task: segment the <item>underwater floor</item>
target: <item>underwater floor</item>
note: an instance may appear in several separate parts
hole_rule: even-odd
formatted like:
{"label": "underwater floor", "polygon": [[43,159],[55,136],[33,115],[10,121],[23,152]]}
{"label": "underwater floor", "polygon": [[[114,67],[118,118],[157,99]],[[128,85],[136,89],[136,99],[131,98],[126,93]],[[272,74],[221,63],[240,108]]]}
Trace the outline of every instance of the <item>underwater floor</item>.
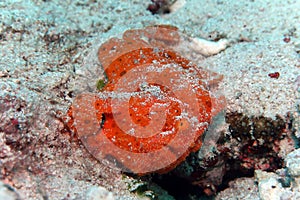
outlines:
{"label": "underwater floor", "polygon": [[226,200],[230,199],[253,200],[300,199],[300,1],[258,0],[231,1],[225,0],[136,0],[129,1],[91,0],[59,1],[55,0],[7,0],[0,3],[0,199],[108,200],[119,199],[181,199],[185,200],[208,199]]}

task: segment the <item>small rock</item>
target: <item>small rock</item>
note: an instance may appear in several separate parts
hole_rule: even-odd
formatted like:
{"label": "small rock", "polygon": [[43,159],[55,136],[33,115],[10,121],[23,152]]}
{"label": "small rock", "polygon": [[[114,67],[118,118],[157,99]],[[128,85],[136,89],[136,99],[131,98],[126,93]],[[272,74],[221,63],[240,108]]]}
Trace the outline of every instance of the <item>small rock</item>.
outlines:
{"label": "small rock", "polygon": [[272,177],[272,178],[267,179],[263,181],[260,181],[258,186],[259,188],[259,195],[262,200],[278,200],[282,199],[280,198],[285,192],[283,188],[279,182],[278,182],[276,178]]}
{"label": "small rock", "polygon": [[87,192],[86,199],[89,200],[115,200],[115,198],[112,193],[113,192],[109,192],[106,188],[99,186],[94,186],[90,188]]}
{"label": "small rock", "polygon": [[271,178],[278,178],[278,175],[272,172],[268,172],[260,170],[255,170],[255,178],[256,178],[258,182],[264,181]]}
{"label": "small rock", "polygon": [[255,177],[258,183],[258,187],[259,191],[260,199],[265,200],[296,200],[300,199],[300,148],[288,154],[285,160],[286,165],[286,169],[277,170],[277,174],[272,172],[267,172],[259,170],[255,170]]}
{"label": "small rock", "polygon": [[21,199],[19,195],[15,190],[14,188],[9,185],[5,184],[2,182],[0,182],[0,199],[7,200],[19,200]]}
{"label": "small rock", "polygon": [[284,188],[279,180],[279,175],[275,173],[271,172],[267,172],[259,170],[255,170],[255,176],[258,182],[258,187],[260,199],[265,200],[286,200],[291,199],[296,195],[289,189],[291,188]]}
{"label": "small rock", "polygon": [[216,54],[227,48],[229,44],[229,41],[226,39],[222,39],[216,42],[203,39],[199,38],[193,38],[192,40],[191,47],[194,51],[198,52],[203,55],[206,56],[211,56]]}
{"label": "small rock", "polygon": [[241,199],[246,200],[260,200],[259,196],[258,195],[258,189],[256,184],[254,178],[247,178],[243,177],[245,178],[239,178],[229,182],[229,187],[226,189],[217,194],[216,198],[214,199],[219,200],[229,200],[227,199],[234,200],[232,199],[239,200]]}
{"label": "small rock", "polygon": [[300,175],[300,149],[298,149],[294,151],[290,153],[289,153],[285,160],[286,164],[286,166],[288,169],[289,174],[295,177],[299,177]]}

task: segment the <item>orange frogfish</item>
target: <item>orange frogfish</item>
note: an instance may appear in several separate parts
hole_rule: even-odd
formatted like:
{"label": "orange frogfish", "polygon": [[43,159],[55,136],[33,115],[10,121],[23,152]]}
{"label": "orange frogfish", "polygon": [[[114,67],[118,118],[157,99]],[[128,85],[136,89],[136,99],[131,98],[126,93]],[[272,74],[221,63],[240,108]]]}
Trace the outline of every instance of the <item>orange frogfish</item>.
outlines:
{"label": "orange frogfish", "polygon": [[75,132],[89,152],[98,160],[124,171],[143,175],[148,173],[155,172],[163,173],[169,171],[185,160],[189,153],[197,151],[201,148],[203,134],[211,123],[212,117],[218,114],[225,106],[224,96],[214,94],[211,88],[216,86],[222,78],[222,76],[199,67],[181,55],[181,50],[187,48],[188,38],[179,32],[177,28],[169,25],[160,25],[126,31],[121,38],[112,38],[99,46],[98,53],[98,59],[106,75],[105,86],[96,93],[83,93],[77,96],[68,112],[68,127]]}

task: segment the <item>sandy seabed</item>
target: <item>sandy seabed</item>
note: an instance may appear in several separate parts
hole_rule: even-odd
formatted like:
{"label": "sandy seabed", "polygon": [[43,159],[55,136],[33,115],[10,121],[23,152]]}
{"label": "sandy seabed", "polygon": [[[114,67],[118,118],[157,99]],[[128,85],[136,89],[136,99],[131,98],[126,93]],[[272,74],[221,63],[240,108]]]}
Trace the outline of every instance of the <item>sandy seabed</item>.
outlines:
{"label": "sandy seabed", "polygon": [[[233,1],[227,0],[177,0],[182,4],[173,9],[170,14],[154,15],[147,11],[147,6],[152,2],[139,0],[127,1],[97,1],[87,0],[65,1],[30,0],[22,1],[0,1],[0,153],[0,178],[6,185],[0,185],[0,195],[7,195],[13,199],[141,199],[142,198],[128,189],[128,182],[133,182],[132,178],[123,175],[96,161],[85,149],[83,145],[67,133],[61,118],[73,101],[78,73],[84,66],[84,59],[97,45],[110,37],[122,34],[125,30],[160,24],[169,24],[177,27],[185,34],[193,38],[202,38],[213,41],[225,37],[229,42],[229,47],[217,54],[198,61],[198,65],[224,75],[221,87],[227,101],[226,111],[242,113],[249,116],[263,116],[273,118],[277,115],[294,117],[293,128],[296,137],[300,137],[299,123],[300,75],[300,14],[300,1],[260,0]],[[251,195],[240,195],[240,199],[259,199],[260,192],[252,179],[242,182],[251,187]],[[231,187],[232,193],[244,190],[237,186],[241,183]],[[279,72],[279,79],[272,78],[267,74]],[[233,197],[223,195],[220,199],[233,199]],[[172,199],[165,191],[161,194]],[[269,198],[260,196],[263,200]],[[14,188],[7,189],[8,185]]]}

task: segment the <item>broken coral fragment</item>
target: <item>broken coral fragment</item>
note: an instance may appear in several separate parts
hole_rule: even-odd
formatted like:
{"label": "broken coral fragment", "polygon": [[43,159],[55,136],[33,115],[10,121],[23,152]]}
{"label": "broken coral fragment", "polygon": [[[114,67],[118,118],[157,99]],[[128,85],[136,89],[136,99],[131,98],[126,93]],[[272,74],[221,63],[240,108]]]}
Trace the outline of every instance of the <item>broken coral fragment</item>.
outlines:
{"label": "broken coral fragment", "polygon": [[135,30],[129,30],[124,33],[122,39],[112,38],[101,45],[98,50],[98,59],[104,69],[107,79],[107,83],[97,94],[91,93],[83,93],[77,96],[68,113],[70,117],[68,124],[71,129],[76,132],[79,138],[87,149],[96,159],[107,163],[124,171],[142,174],[153,172],[167,172],[183,161],[190,152],[199,150],[201,146],[202,136],[211,121],[212,117],[222,110],[225,105],[224,97],[215,95],[210,90],[211,86],[215,87],[222,78],[222,76],[200,68],[187,59],[181,56],[179,50],[183,48],[189,40],[179,32],[177,28],[169,25],[158,25]]}

